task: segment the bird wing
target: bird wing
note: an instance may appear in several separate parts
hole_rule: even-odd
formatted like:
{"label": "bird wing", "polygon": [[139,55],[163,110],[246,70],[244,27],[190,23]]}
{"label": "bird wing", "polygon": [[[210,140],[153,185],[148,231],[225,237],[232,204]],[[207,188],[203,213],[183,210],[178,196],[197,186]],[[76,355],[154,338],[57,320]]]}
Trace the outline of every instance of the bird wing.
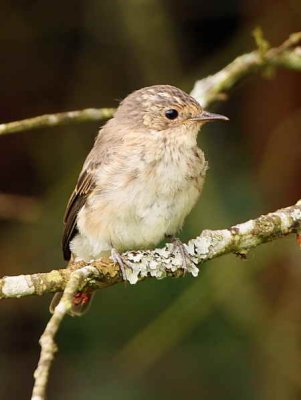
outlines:
{"label": "bird wing", "polygon": [[82,207],[84,206],[88,197],[95,187],[95,171],[99,163],[91,162],[83,169],[80,175],[76,186],[68,202],[65,213],[64,218],[64,229],[62,241],[62,246],[64,258],[66,260],[70,260],[71,254],[70,248],[69,246],[70,242],[77,233],[77,216]]}

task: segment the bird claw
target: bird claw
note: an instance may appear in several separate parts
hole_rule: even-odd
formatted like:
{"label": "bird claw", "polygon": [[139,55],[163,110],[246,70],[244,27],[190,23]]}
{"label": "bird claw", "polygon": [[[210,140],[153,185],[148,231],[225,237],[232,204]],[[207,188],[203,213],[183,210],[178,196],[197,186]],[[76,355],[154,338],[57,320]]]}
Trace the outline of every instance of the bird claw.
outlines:
{"label": "bird claw", "polygon": [[111,257],[114,263],[119,265],[119,266],[123,280],[127,282],[127,278],[126,267],[131,269],[132,271],[132,267],[131,264],[122,257],[122,256],[116,249],[112,248],[111,253]]}
{"label": "bird claw", "polygon": [[190,264],[191,265],[195,265],[195,264],[192,258],[188,252],[185,246],[181,241],[179,238],[173,237],[172,238],[173,249],[172,251],[174,252],[178,250],[180,253],[182,260],[183,267],[184,271],[187,271]]}

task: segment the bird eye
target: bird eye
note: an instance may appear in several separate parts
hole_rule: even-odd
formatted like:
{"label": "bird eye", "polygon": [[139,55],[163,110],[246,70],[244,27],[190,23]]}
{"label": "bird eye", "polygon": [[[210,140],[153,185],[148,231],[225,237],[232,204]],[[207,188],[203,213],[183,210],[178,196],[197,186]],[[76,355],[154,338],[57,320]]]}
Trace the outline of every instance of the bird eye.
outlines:
{"label": "bird eye", "polygon": [[165,111],[165,115],[168,119],[173,120],[177,118],[178,116],[178,111],[175,109],[167,109],[169,110]]}

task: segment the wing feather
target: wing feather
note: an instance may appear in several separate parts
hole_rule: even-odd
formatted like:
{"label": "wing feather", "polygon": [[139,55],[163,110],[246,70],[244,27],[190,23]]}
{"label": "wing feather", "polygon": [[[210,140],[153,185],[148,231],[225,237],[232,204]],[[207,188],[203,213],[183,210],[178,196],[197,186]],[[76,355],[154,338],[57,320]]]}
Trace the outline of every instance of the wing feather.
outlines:
{"label": "wing feather", "polygon": [[88,197],[95,187],[95,171],[99,163],[90,163],[81,173],[78,180],[77,184],[69,200],[67,205],[64,217],[64,229],[62,241],[62,246],[64,258],[66,260],[70,260],[71,254],[69,245],[71,241],[78,231],[77,228],[77,217],[78,213],[85,204]]}

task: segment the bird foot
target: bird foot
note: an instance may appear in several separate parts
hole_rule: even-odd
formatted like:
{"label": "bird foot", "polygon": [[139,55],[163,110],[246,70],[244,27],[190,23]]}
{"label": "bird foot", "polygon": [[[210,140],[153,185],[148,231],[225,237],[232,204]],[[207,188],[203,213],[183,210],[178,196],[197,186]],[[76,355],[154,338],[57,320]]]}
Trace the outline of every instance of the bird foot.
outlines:
{"label": "bird foot", "polygon": [[120,253],[114,248],[112,248],[111,252],[111,256],[114,263],[119,265],[119,266],[123,280],[126,281],[127,281],[126,267],[131,269],[132,271],[132,267],[130,263],[124,259]]}
{"label": "bird foot", "polygon": [[188,252],[185,246],[181,241],[180,239],[175,237],[171,237],[172,242],[173,246],[173,252],[177,251],[177,249],[180,253],[182,260],[183,267],[184,271],[187,271],[190,264],[191,265],[195,265],[195,264],[192,258]]}

